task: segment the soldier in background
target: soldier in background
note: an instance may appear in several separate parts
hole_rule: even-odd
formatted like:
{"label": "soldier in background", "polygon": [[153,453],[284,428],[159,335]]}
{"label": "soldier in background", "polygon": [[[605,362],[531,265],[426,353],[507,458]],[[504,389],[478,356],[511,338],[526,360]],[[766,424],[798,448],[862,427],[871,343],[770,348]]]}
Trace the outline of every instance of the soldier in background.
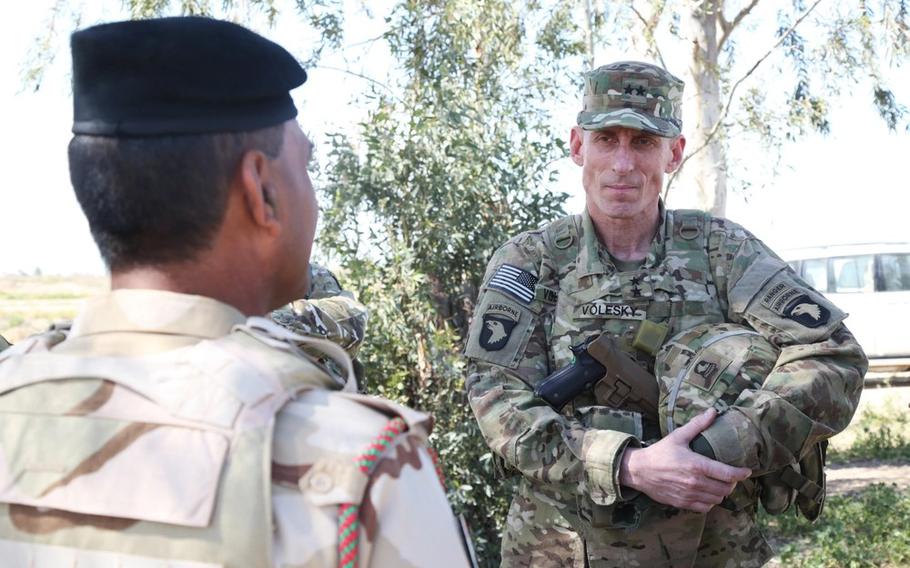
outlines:
{"label": "soldier in background", "polygon": [[[341,346],[353,360],[355,375],[358,386],[363,383],[364,370],[356,356],[365,336],[368,314],[366,307],[359,303],[351,292],[343,290],[334,274],[326,268],[311,263],[309,279],[310,283],[309,290],[304,298],[292,302],[284,307],[274,311],[270,315],[273,320],[293,332],[309,336],[323,337]],[[323,360],[327,364],[332,365],[331,360]]]}
{"label": "soldier in background", "polygon": [[111,277],[111,292],[90,301],[71,326],[25,340],[0,354],[0,553],[4,565],[17,568],[95,565],[192,567],[343,566],[464,566],[468,562],[426,444],[431,418],[382,399],[354,394],[351,359],[338,345],[320,338],[292,333],[261,316],[308,293],[308,265],[318,210],[306,167],[313,147],[294,119],[297,113],[288,92],[304,82],[307,74],[285,49],[239,26],[206,18],[170,18],[107,24],[77,32],[72,37],[75,122],[69,152],[72,183]]}
{"label": "soldier in background", "polygon": [[305,335],[315,335],[323,337],[341,346],[351,357],[355,357],[364,339],[368,317],[368,310],[356,300],[351,292],[343,290],[334,274],[326,268],[311,263],[309,279],[310,283],[309,290],[304,298],[292,302],[286,306],[271,313],[271,318],[291,331]]}
{"label": "soldier in background", "polygon": [[[646,63],[622,62],[601,67],[586,75],[583,108],[571,133],[571,157],[581,168],[586,210],[511,239],[491,257],[464,352],[470,361],[466,391],[486,441],[505,468],[522,475],[508,515],[502,546],[503,566],[760,566],[773,554],[755,525],[757,495],[752,493],[737,507],[718,507],[744,479],[780,471],[847,426],[858,402],[867,361],[860,347],[844,325],[845,314],[809,286],[759,240],[736,223],[698,211],[666,210],[660,198],[664,176],[679,168],[686,142],[681,133],[682,81],[662,69]],[[610,408],[601,385],[579,396],[559,413],[535,395],[534,388],[547,376],[573,362],[572,346],[606,331],[623,351],[653,376],[655,356],[664,340],[700,324],[733,322],[757,331],[781,351],[774,367],[760,387],[744,389],[722,415],[709,410],[661,439],[657,425],[627,408]],[[720,371],[706,366],[697,368],[706,384]]]}

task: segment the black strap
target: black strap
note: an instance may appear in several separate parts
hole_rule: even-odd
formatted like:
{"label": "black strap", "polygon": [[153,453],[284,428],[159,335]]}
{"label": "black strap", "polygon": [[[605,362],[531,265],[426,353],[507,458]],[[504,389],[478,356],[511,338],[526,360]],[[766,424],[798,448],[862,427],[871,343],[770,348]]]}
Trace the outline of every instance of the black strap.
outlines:
{"label": "black strap", "polygon": [[798,473],[794,469],[787,467],[782,472],[780,478],[785,483],[800,494],[813,501],[820,504],[824,495],[822,488],[817,483]]}

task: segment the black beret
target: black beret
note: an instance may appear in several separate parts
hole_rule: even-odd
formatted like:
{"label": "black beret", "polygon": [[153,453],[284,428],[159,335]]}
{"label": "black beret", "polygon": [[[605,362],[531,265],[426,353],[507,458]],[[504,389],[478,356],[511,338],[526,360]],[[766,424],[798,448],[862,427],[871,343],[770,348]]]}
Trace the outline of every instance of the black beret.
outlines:
{"label": "black beret", "polygon": [[246,131],[277,125],[298,115],[288,91],[306,82],[306,72],[292,55],[280,46],[239,25],[204,17],[176,17],[103,24],[75,32],[71,39],[73,66],[74,118],[73,133],[106,136],[151,136]]}

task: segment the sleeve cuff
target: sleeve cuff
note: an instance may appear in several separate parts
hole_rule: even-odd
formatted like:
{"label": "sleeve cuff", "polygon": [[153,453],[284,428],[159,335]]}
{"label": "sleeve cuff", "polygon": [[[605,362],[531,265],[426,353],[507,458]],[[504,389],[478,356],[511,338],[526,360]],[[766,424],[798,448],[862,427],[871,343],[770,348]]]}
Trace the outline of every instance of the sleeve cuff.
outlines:
{"label": "sleeve cuff", "polygon": [[715,455],[716,460],[725,464],[738,467],[748,467],[754,469],[757,464],[746,462],[753,461],[748,459],[745,450],[755,438],[751,433],[752,425],[748,419],[740,413],[731,409],[715,419],[714,423],[701,434],[711,447]]}
{"label": "sleeve cuff", "polygon": [[[635,437],[629,434],[610,430],[589,430],[585,435],[583,455],[585,479],[593,504],[606,506],[635,496],[622,493],[619,484],[619,463],[624,450],[630,444],[636,447],[640,444]],[[627,488],[626,493],[631,492]]]}

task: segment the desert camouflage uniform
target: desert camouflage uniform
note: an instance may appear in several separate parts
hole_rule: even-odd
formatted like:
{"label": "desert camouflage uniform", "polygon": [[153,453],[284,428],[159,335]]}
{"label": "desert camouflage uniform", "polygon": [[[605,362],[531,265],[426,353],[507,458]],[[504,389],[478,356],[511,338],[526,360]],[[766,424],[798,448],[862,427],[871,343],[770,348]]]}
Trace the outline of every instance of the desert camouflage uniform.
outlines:
{"label": "desert camouflage uniform", "polygon": [[704,433],[723,462],[764,473],[794,462],[817,442],[847,427],[858,402],[867,359],[842,321],[846,315],[813,290],[759,240],[735,223],[693,211],[665,211],[661,205],[661,226],[640,269],[618,272],[607,250],[598,242],[588,213],[566,217],[541,230],[520,234],[501,247],[490,260],[466,347],[469,359],[468,398],[488,444],[507,467],[523,475],[509,512],[502,546],[503,566],[586,566],[630,566],[760,566],[772,553],[755,524],[755,505],[734,513],[718,506],[706,515],[662,506],[618,484],[618,462],[625,447],[656,440],[661,432],[637,413],[607,408],[594,392],[584,393],[559,413],[534,396],[533,387],[550,373],[573,362],[569,347],[604,330],[616,335],[642,366],[653,372],[654,357],[630,346],[643,319],[668,326],[668,337],[699,324],[729,321],[752,327],[782,350],[779,361],[761,389],[749,389]]}
{"label": "desert camouflage uniform", "polygon": [[[341,392],[343,380],[297,348],[301,343],[334,359],[350,378],[350,361],[337,344],[295,336],[264,318],[247,318],[231,307],[208,298],[159,291],[119,290],[89,302],[70,330],[57,329],[24,341],[0,355],[0,559],[8,567],[109,566],[188,568],[212,567],[331,566],[338,564],[338,508],[343,502],[361,505],[360,566],[466,566],[466,560],[452,514],[425,445],[431,422],[427,416],[374,397]],[[372,476],[365,475],[355,460],[393,418],[402,418],[409,428],[382,453]]]}

